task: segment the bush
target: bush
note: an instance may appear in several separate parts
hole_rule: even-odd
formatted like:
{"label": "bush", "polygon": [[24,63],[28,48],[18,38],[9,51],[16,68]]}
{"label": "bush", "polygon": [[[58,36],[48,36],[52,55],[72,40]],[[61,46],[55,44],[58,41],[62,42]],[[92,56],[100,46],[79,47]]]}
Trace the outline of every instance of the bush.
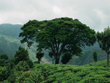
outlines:
{"label": "bush", "polygon": [[18,50],[16,52],[15,56],[14,56],[16,61],[15,64],[18,64],[20,60],[21,61],[25,61],[29,60],[29,57],[28,50],[24,50],[26,49],[20,46]]}
{"label": "bush", "polygon": [[8,56],[5,54],[0,54],[0,66],[3,66],[8,65],[6,63],[8,59]]}
{"label": "bush", "polygon": [[42,75],[40,71],[30,71],[28,72],[24,72],[19,76],[17,77],[16,82],[19,83],[40,83],[44,80],[44,76]]}
{"label": "bush", "polygon": [[6,67],[1,67],[0,65],[0,81],[6,80],[10,73],[10,70]]}
{"label": "bush", "polygon": [[15,66],[16,71],[25,71],[29,70],[29,64],[28,66],[27,62],[23,61],[20,61],[16,66],[16,68]]}
{"label": "bush", "polygon": [[28,60],[27,63],[31,69],[32,68],[33,68],[34,65],[32,61],[30,60]]}

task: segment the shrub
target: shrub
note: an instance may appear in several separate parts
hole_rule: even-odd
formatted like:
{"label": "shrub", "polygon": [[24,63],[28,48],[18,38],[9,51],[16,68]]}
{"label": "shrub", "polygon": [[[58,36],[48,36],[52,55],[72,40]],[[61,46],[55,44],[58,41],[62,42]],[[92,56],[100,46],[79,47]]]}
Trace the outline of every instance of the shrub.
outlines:
{"label": "shrub", "polygon": [[29,56],[28,51],[23,48],[24,47],[19,47],[19,48],[16,52],[15,56],[14,56],[16,60],[15,64],[18,64],[20,60],[21,61],[25,61],[29,60]]}
{"label": "shrub", "polygon": [[34,65],[32,61],[30,60],[28,60],[27,63],[31,69],[32,68],[33,68]]}
{"label": "shrub", "polygon": [[24,61],[20,61],[16,66],[16,68],[15,66],[16,71],[25,71],[29,70],[29,65]]}
{"label": "shrub", "polygon": [[10,73],[10,70],[6,67],[1,67],[0,65],[0,81],[6,80]]}

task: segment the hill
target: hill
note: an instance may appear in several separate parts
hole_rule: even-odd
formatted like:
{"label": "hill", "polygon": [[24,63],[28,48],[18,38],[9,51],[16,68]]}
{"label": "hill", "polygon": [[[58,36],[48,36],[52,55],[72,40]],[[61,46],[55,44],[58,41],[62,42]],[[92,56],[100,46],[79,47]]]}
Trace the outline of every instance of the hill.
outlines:
{"label": "hill", "polygon": [[82,50],[83,55],[82,53],[81,57],[79,57],[73,56],[73,60],[70,60],[68,63],[68,64],[81,65],[87,64],[93,62],[94,62],[93,57],[93,51],[96,51],[97,53],[97,55],[98,59],[97,57],[98,61],[104,60],[108,57],[107,56],[106,52],[102,50],[99,46],[97,42],[92,46],[83,48],[82,47],[83,52]]}
{"label": "hill", "polygon": [[[27,50],[27,48],[26,44],[21,44],[20,41],[21,38],[18,37],[19,33],[21,32],[20,27],[21,29],[22,25],[17,25],[19,24],[14,25],[10,24],[1,24],[0,27],[0,53],[6,53],[9,57],[9,59],[13,58],[15,53],[20,45],[21,46],[22,46],[26,48]],[[94,50],[97,52],[98,56],[98,61],[103,60],[107,59],[106,58],[106,53],[100,49],[98,43],[95,43],[94,46],[82,48],[83,52],[82,56],[81,57],[73,56],[73,59],[68,62],[68,64],[78,65],[82,65],[93,62],[92,53]],[[29,55],[31,60],[35,61],[37,60],[35,56],[36,56],[36,44],[34,44],[29,50],[28,48],[29,52]],[[52,63],[52,59],[48,56],[48,51],[46,50],[44,50],[44,54],[45,54],[41,62],[42,63]]]}
{"label": "hill", "polygon": [[16,38],[20,38],[18,37],[19,33],[20,31],[21,33],[20,27],[21,29],[22,25],[14,24],[16,25],[8,24],[1,24],[0,27],[0,34],[4,35],[8,37]]}
{"label": "hill", "polygon": [[[14,57],[14,56],[20,45],[21,46],[27,49],[28,49],[30,58],[31,60],[36,61],[37,60],[36,57],[36,45],[34,44],[29,50],[28,47],[27,48],[26,44],[21,44],[20,41],[21,38],[19,38],[19,33],[21,32],[20,27],[21,29],[22,25],[17,25],[19,24],[14,25],[10,24],[1,24],[0,27],[0,53],[4,53],[8,55],[10,60],[11,59]],[[51,63],[45,58],[43,58],[41,63],[46,63],[44,62],[49,63]]]}

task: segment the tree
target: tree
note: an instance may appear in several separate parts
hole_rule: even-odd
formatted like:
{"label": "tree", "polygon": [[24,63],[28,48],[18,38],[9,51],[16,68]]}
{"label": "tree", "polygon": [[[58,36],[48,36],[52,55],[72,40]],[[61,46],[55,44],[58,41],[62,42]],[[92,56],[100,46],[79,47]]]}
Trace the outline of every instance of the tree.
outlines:
{"label": "tree", "polygon": [[105,27],[104,32],[97,32],[97,35],[96,35],[98,43],[101,49],[105,51],[107,54],[107,67],[109,67],[109,61],[110,47],[110,27],[107,28],[106,29]]}
{"label": "tree", "polygon": [[16,64],[20,61],[25,61],[29,60],[29,56],[28,51],[24,49],[24,48],[20,46],[18,50],[16,52],[15,56],[14,56],[16,60],[15,59],[16,63]]}
{"label": "tree", "polygon": [[8,56],[5,54],[0,54],[0,59],[3,59],[8,60]]}
{"label": "tree", "polygon": [[69,62],[70,59],[72,59],[72,53],[69,52],[65,52],[63,56],[62,57],[61,63],[62,62],[63,64],[67,64],[65,63]]}
{"label": "tree", "polygon": [[52,51],[51,52],[50,50],[49,55],[52,59],[52,64],[54,64],[54,55]]}
{"label": "tree", "polygon": [[93,53],[93,58],[95,62],[95,66],[96,66],[97,58],[97,52],[95,50]]}
{"label": "tree", "polygon": [[0,66],[4,66],[5,65],[7,60],[8,60],[8,56],[5,54],[0,54]]}
{"label": "tree", "polygon": [[81,47],[83,47],[87,45],[88,46],[90,46],[94,44],[96,40],[95,35],[95,31],[91,29],[87,26],[79,21],[78,19],[74,19],[74,20],[71,18],[65,17],[61,17],[63,18],[57,18],[50,20],[39,21],[35,20],[29,21],[28,23],[24,24],[25,25],[21,28],[22,32],[19,35],[19,37],[23,37],[23,40],[22,38],[21,43],[23,43],[27,42],[27,43],[29,47],[36,41],[38,43],[37,47],[39,48],[37,49],[47,49],[53,53],[54,54],[55,64],[59,64],[59,62],[61,55],[65,53],[65,51],[69,51],[73,55],[77,55],[77,56],[81,55],[82,49],[81,51]]}
{"label": "tree", "polygon": [[40,51],[39,50],[36,54],[36,58],[38,58],[38,62],[39,64],[41,60],[44,54],[45,53],[43,53]]}

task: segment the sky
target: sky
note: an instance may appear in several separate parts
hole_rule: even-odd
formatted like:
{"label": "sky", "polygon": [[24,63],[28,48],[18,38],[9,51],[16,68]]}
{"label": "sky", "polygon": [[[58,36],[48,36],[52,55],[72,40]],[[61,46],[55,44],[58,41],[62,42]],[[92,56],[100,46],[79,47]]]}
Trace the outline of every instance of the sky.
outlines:
{"label": "sky", "polygon": [[109,26],[110,26],[110,0],[0,0],[0,24],[6,23],[17,24],[22,24],[22,25],[26,23],[30,20],[37,20],[41,21],[42,20],[50,20],[56,18],[65,17],[69,17],[75,19],[79,19],[79,21],[80,21],[96,31],[102,31]]}

